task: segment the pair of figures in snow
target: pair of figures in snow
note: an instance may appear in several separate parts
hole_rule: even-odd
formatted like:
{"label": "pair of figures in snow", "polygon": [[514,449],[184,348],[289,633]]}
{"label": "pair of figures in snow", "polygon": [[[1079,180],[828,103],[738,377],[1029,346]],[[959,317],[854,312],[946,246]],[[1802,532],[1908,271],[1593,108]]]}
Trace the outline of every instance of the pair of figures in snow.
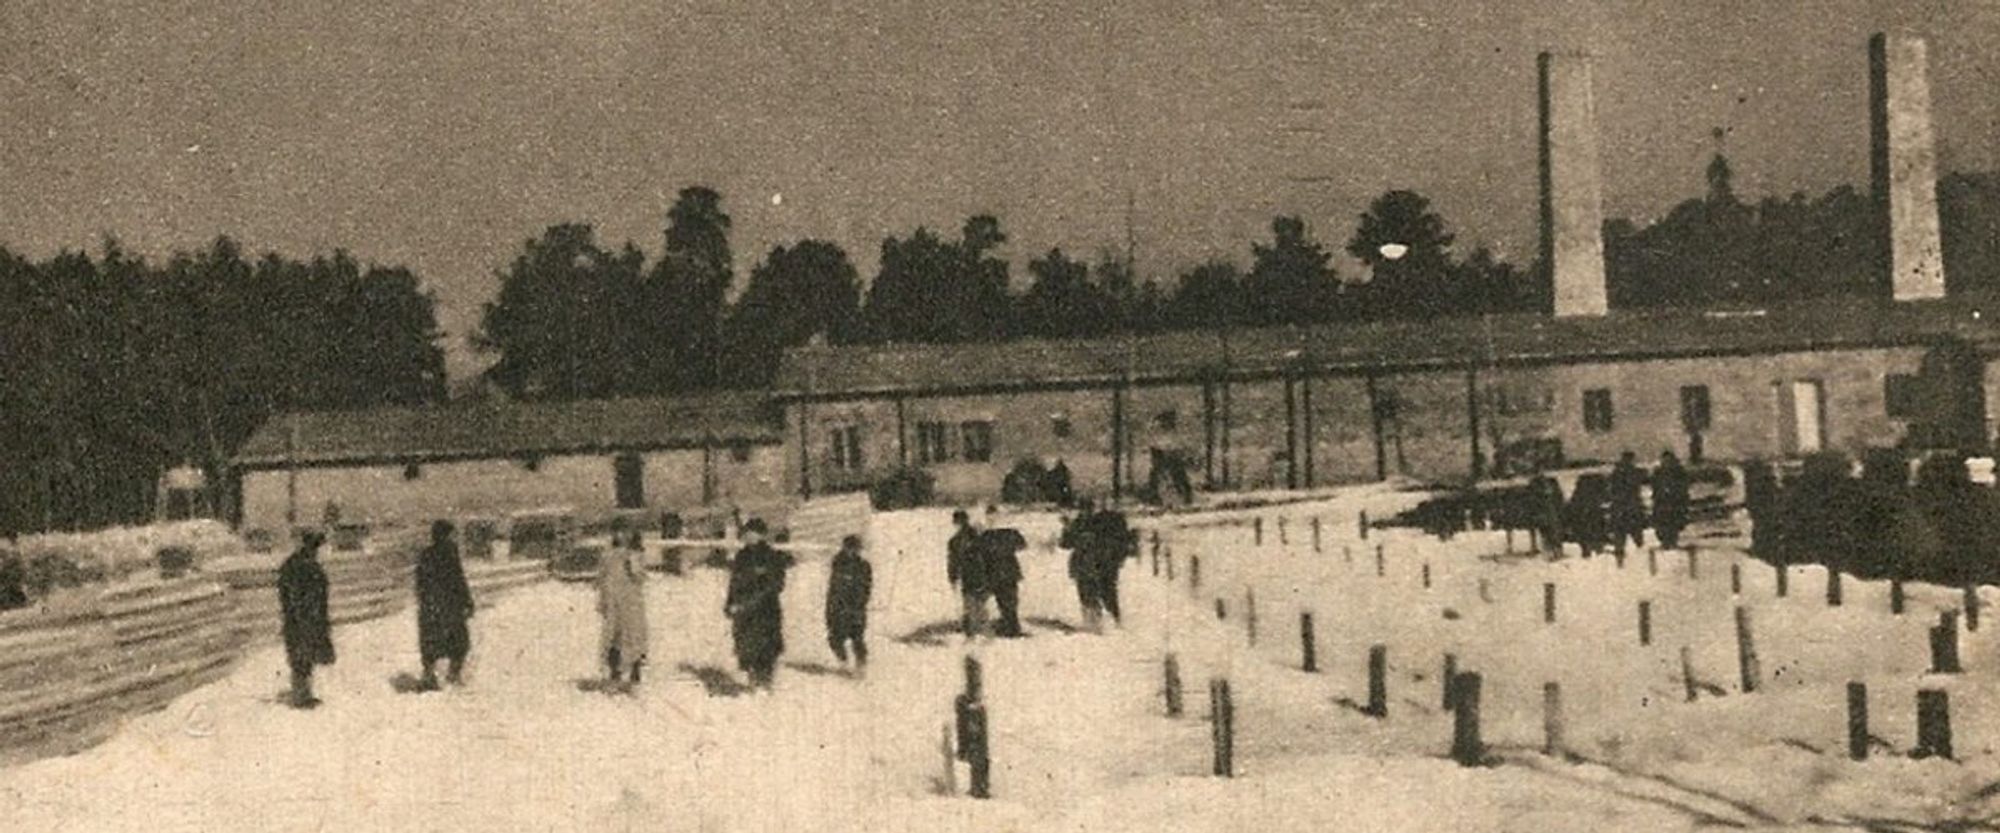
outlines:
{"label": "pair of figures in snow", "polygon": [[[449,521],[434,522],[431,542],[418,557],[414,571],[417,606],[419,654],[423,666],[420,689],[433,691],[440,687],[435,668],[441,661],[447,665],[446,681],[459,685],[470,648],[469,621],[475,608]],[[313,690],[313,675],[317,666],[335,663],[336,653],[332,639],[328,577],[317,557],[325,541],[323,532],[310,529],[301,535],[301,544],[280,567],[276,581],[282,616],[281,631],[290,673],[289,702],[296,708],[312,708],[320,703]]]}
{"label": "pair of figures in snow", "polygon": [[981,529],[973,524],[967,511],[960,509],[953,513],[954,535],[947,541],[947,578],[961,599],[961,630],[968,639],[987,631],[987,602],[992,600],[998,608],[999,620],[993,630],[996,635],[1010,638],[1024,635],[1019,616],[1019,585],[1024,577],[1017,553],[1025,547],[1025,540],[1018,531],[1011,529]]}
{"label": "pair of figures in snow", "polygon": [[1080,512],[1064,525],[1059,544],[1070,551],[1068,572],[1076,586],[1085,625],[1093,629],[1100,627],[1103,617],[1108,614],[1115,623],[1122,623],[1122,612],[1119,599],[1119,580],[1125,561],[1137,553],[1137,537],[1123,513],[1110,507],[1098,508],[1088,499],[1080,504]]}

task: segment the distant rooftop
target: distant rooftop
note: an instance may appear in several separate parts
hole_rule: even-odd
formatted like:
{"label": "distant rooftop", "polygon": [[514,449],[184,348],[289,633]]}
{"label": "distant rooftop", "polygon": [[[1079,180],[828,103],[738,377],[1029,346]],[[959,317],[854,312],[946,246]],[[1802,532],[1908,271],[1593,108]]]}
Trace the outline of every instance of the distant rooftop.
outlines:
{"label": "distant rooftop", "polygon": [[787,352],[774,386],[780,398],[984,391],[1103,384],[1127,377],[1138,383],[1188,382],[1225,375],[1231,378],[1269,377],[1291,369],[1332,374],[1537,364],[1721,354],[1751,354],[1935,343],[1950,339],[2000,347],[2000,297],[1955,297],[1941,300],[1892,303],[1886,300],[1846,299],[1790,304],[1765,310],[1622,310],[1603,317],[1556,318],[1541,314],[1513,314],[1428,321],[1196,330],[1099,338],[956,344],[903,344],[800,348]]}
{"label": "distant rooftop", "polygon": [[472,401],[435,406],[281,414],[262,425],[236,454],[235,465],[246,468],[353,463],[388,463],[685,448],[745,442],[760,444],[779,442],[780,425],[766,392],[719,393],[678,397],[542,402]]}

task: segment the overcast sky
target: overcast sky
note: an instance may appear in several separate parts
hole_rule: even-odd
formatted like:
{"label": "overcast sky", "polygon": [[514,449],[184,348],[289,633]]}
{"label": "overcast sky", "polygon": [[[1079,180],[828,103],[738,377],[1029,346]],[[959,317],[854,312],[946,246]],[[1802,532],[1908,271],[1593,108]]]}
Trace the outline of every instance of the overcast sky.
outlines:
{"label": "overcast sky", "polygon": [[1534,250],[1534,54],[1552,46],[1594,50],[1610,213],[1643,219],[1698,191],[1714,127],[1725,127],[1740,192],[1752,197],[1866,182],[1866,36],[1882,28],[1928,36],[1943,167],[1992,170],[2000,143],[2000,3],[1866,0],[1397,0],[1390,2],[1155,0],[1114,4],[1015,0],[850,3],[766,0],[381,0],[222,2],[175,0],[5,0],[0,3],[0,243],[33,254],[91,246],[107,232],[152,255],[231,233],[251,248],[305,255],[341,246],[368,260],[411,265],[434,287],[455,346],[496,288],[494,272],[524,240],[556,221],[593,222],[603,239],[657,250],[663,215],[679,187],[706,183],[725,194],[741,276],[772,244],[808,236],[835,239],[871,273],[881,238],[925,224],[951,231],[971,212],[1000,215],[1017,265],[1056,244],[1084,255],[1124,247],[1129,193],[1142,273],[1162,277],[1211,254],[1242,259],[1276,212],[1303,213],[1317,235],[1338,249],[1370,196],[1397,186],[1429,194],[1465,244],[1487,243],[1520,262]]}

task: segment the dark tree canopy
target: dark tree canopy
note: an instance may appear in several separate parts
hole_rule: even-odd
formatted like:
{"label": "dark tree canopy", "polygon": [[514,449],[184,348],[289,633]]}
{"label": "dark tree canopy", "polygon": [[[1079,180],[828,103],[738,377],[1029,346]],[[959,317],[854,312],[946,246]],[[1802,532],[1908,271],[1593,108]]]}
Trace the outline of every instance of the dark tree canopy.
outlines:
{"label": "dark tree canopy", "polygon": [[1341,287],[1330,264],[1332,255],[1308,236],[1306,223],[1295,215],[1275,218],[1271,226],[1273,240],[1268,244],[1253,245],[1253,266],[1243,282],[1250,324],[1297,324],[1328,320],[1334,316],[1340,299]]}
{"label": "dark tree canopy", "polygon": [[757,387],[769,384],[785,349],[802,346],[817,335],[832,343],[849,343],[860,336],[860,285],[857,272],[844,250],[826,241],[806,240],[789,247],[777,246],[751,272],[746,289],[731,310],[727,323],[726,380],[732,387]]}
{"label": "dark tree canopy", "polygon": [[907,239],[888,238],[882,244],[880,270],[869,288],[863,317],[866,339],[875,342],[955,342],[995,340],[1008,334],[1010,301],[1007,263],[992,254],[1006,239],[997,219],[987,214],[969,218],[958,241],[945,241],[929,229],[920,227]]}

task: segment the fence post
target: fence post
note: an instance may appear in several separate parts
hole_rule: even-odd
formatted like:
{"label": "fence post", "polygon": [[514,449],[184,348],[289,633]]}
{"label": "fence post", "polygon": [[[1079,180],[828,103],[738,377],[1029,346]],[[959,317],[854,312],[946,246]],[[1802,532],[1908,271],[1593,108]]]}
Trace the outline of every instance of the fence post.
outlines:
{"label": "fence post", "polygon": [[1504,530],[1505,540],[1505,552],[1511,554],[1514,550],[1514,528],[1508,527]]}
{"label": "fence post", "polygon": [[1318,553],[1322,552],[1322,519],[1316,515],[1311,520],[1312,547],[1314,552]]}
{"label": "fence post", "polygon": [[1690,646],[1684,645],[1679,648],[1679,654],[1685,693],[1686,702],[1695,702],[1698,695],[1698,687],[1692,666]]}
{"label": "fence post", "polygon": [[943,768],[941,784],[945,796],[956,796],[958,792],[956,773],[957,754],[953,742],[953,724],[945,723],[941,728],[940,748],[942,755]]}
{"label": "fence post", "polygon": [[974,700],[983,700],[983,669],[978,658],[968,654],[964,659],[965,695]]}
{"label": "fence post", "polygon": [[1225,599],[1219,596],[1214,599],[1214,609],[1216,617],[1219,621],[1227,621],[1227,607]]}
{"label": "fence post", "polygon": [[1368,516],[1365,510],[1358,512],[1357,522],[1359,534],[1358,537],[1362,540],[1367,540],[1369,536],[1369,526]]}
{"label": "fence post", "polygon": [[1652,604],[1650,600],[1643,600],[1638,602],[1638,637],[1640,646],[1650,646],[1652,639]]}
{"label": "fence post", "polygon": [[1962,673],[1962,667],[1959,657],[1957,613],[1954,611],[1942,611],[1939,623],[1930,630],[1932,663],[1931,673]]}
{"label": "fence post", "polygon": [[1453,707],[1453,693],[1452,681],[1457,674],[1457,659],[1454,653],[1444,653],[1440,678],[1441,684],[1441,708],[1449,712]]}
{"label": "fence post", "polygon": [[1190,585],[1189,586],[1191,594],[1198,594],[1200,590],[1201,580],[1200,559],[1198,554],[1191,554],[1189,566]]}
{"label": "fence post", "polygon": [[1850,682],[1847,686],[1847,707],[1848,753],[1851,760],[1862,761],[1868,757],[1869,747],[1867,688],[1864,682]]}
{"label": "fence post", "polygon": [[1544,733],[1545,737],[1544,754],[1552,757],[1564,754],[1564,717],[1559,683],[1553,682],[1546,682],[1543,687]]}
{"label": "fence post", "polygon": [[1421,581],[1423,589],[1428,590],[1432,588],[1431,566],[1427,561],[1421,565]]}
{"label": "fence post", "polygon": [[1658,576],[1658,552],[1656,548],[1649,547],[1647,550],[1649,575]]}
{"label": "fence post", "polygon": [[1263,541],[1264,519],[1261,515],[1253,516],[1253,544],[1262,547]]}
{"label": "fence post", "polygon": [[1732,563],[1730,566],[1730,573],[1731,591],[1732,595],[1740,595],[1742,591],[1742,572],[1740,563]]}
{"label": "fence post", "polygon": [[1936,757],[1952,759],[1953,755],[1948,692],[1938,689],[1920,689],[1917,693],[1917,742],[1911,756],[1919,758]]}
{"label": "fence post", "polygon": [[1167,717],[1180,717],[1183,713],[1182,682],[1176,655],[1168,652],[1164,661],[1164,685],[1163,690]]}
{"label": "fence post", "polygon": [[1300,626],[1302,661],[1302,670],[1309,673],[1317,672],[1316,647],[1316,638],[1312,613],[1308,611],[1302,611],[1299,618]]}
{"label": "fence post", "polygon": [[1485,758],[1484,749],[1480,734],[1480,707],[1482,680],[1478,672],[1466,672],[1455,675],[1455,681],[1452,759],[1463,766],[1476,766],[1482,764]]}
{"label": "fence post", "polygon": [[1843,605],[1843,596],[1842,575],[1837,568],[1829,566],[1827,574],[1827,579],[1825,592],[1826,596],[1826,602],[1829,607],[1837,607]]}
{"label": "fence post", "polygon": [[1375,549],[1375,558],[1376,576],[1379,578],[1386,576],[1386,566],[1385,559],[1384,544],[1378,542]]}
{"label": "fence post", "polygon": [[1288,535],[1288,516],[1280,515],[1277,520],[1278,535],[1280,546],[1288,546],[1289,542]]}
{"label": "fence post", "polygon": [[1735,628],[1737,645],[1739,656],[1739,672],[1741,688],[1744,693],[1751,693],[1756,691],[1761,675],[1755,650],[1751,626],[1750,611],[1746,607],[1738,606],[1735,610]]}
{"label": "fence post", "polygon": [[1249,644],[1255,646],[1258,636],[1258,621],[1254,589],[1246,587],[1245,609],[1244,613],[1245,617],[1246,633]]}
{"label": "fence post", "polygon": [[1166,578],[1170,583],[1176,579],[1176,572],[1174,555],[1170,546],[1166,548],[1164,555],[1165,561]]}
{"label": "fence post", "polygon": [[1543,585],[1543,619],[1546,624],[1553,624],[1556,620],[1556,584],[1546,581]]}
{"label": "fence post", "polygon": [[1377,644],[1370,647],[1368,658],[1368,702],[1364,712],[1372,717],[1382,718],[1387,716],[1387,678],[1386,646]]}
{"label": "fence post", "polygon": [[1211,724],[1213,744],[1213,774],[1219,777],[1233,777],[1233,706],[1229,683],[1224,677],[1210,680]]}
{"label": "fence post", "polygon": [[1492,603],[1493,599],[1491,594],[1490,581],[1488,578],[1482,577],[1478,579],[1478,591],[1480,599],[1486,603]]}
{"label": "fence post", "polygon": [[1903,615],[1906,607],[1905,590],[1901,578],[1892,578],[1890,585],[1890,612],[1894,615]]}
{"label": "fence post", "polygon": [[1963,589],[1963,605],[1965,613],[1965,626],[1967,630],[1975,632],[1979,629],[1980,609],[1981,603],[1976,584],[1968,584]]}
{"label": "fence post", "polygon": [[1161,552],[1156,537],[1154,546],[1152,550],[1150,562],[1151,566],[1151,572],[1154,577],[1159,577],[1161,574]]}
{"label": "fence post", "polygon": [[1685,549],[1688,571],[1688,576],[1690,580],[1699,580],[1700,576],[1700,569],[1699,552],[1691,546]]}
{"label": "fence post", "polygon": [[1779,599],[1788,597],[1789,591],[1789,567],[1785,564],[1778,564],[1774,566],[1776,582],[1776,595]]}
{"label": "fence post", "polygon": [[968,739],[970,748],[968,758],[970,781],[968,794],[972,797],[982,799],[990,798],[990,756],[988,722],[988,714],[984,703],[975,701],[969,705],[969,726],[971,730]]}

